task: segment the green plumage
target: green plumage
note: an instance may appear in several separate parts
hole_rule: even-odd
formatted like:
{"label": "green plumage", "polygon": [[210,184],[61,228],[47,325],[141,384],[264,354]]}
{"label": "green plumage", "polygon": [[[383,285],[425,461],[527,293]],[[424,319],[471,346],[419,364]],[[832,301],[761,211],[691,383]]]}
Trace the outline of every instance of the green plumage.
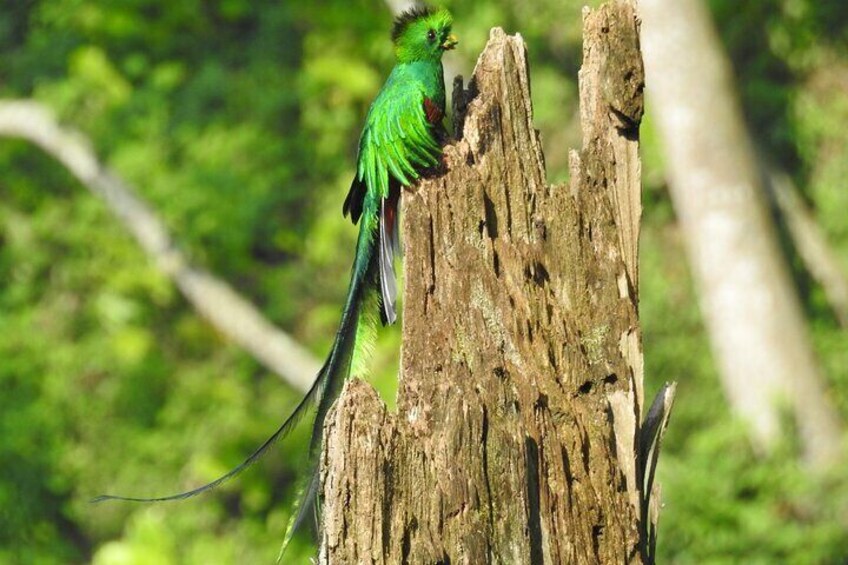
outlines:
{"label": "green plumage", "polygon": [[445,92],[441,59],[444,51],[453,48],[457,41],[451,34],[452,18],[448,11],[416,8],[397,17],[392,33],[397,63],[369,110],[359,144],[356,174],[342,211],[360,226],[347,298],[335,340],[328,357],[310,389],[289,417],[274,434],[240,465],[215,481],[190,491],[175,495],[153,498],[136,498],[105,495],[94,500],[125,500],[145,502],[170,501],[188,498],[209,490],[238,474],[266,453],[271,446],[290,431],[315,399],[319,399],[314,421],[309,456],[311,472],[295,516],[286,533],[283,550],[291,539],[291,535],[307,514],[318,488],[317,456],[320,451],[323,426],[328,411],[351,372],[355,357],[360,359],[379,316],[384,323],[394,323],[396,289],[393,267],[394,252],[397,248],[397,226],[401,188],[417,180],[423,169],[436,165],[441,155],[438,135],[445,109]]}
{"label": "green plumage", "polygon": [[389,175],[405,186],[419,177],[419,169],[435,165],[442,150],[433,135],[433,125],[428,123],[424,105],[427,98],[439,108],[444,108],[445,96],[441,60],[400,63],[394,68],[384,87],[371,107],[361,139],[358,166],[358,178],[367,185],[366,201],[389,197]]}

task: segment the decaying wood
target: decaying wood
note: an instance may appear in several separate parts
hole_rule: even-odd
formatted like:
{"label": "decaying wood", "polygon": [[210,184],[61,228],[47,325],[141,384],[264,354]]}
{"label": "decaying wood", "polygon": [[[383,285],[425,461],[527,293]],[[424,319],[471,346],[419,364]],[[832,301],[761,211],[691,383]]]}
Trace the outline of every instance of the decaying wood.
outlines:
{"label": "decaying wood", "polygon": [[389,413],[372,388],[358,379],[349,382],[328,421],[322,464],[324,521],[320,557],[322,563],[613,563],[650,561],[643,485],[652,483],[650,459],[666,422],[673,391],[665,391],[652,421],[648,449],[640,449],[642,355],[637,303],[638,271],[636,266],[640,208],[638,129],[642,113],[643,78],[636,19],[630,2],[617,1],[584,15],[584,65],[580,75],[584,146],[570,155],[572,179],[568,185],[547,185],[541,143],[533,127],[526,54],[522,39],[494,29],[466,90],[454,93],[459,140],[445,148],[444,170],[404,196],[405,306],[398,414]]}

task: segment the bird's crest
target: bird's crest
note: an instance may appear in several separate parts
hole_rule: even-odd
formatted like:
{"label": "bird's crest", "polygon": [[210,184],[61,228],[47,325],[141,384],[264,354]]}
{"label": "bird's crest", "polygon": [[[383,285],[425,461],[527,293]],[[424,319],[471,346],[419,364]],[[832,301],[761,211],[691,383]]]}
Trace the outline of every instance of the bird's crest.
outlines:
{"label": "bird's crest", "polygon": [[392,41],[396,43],[404,33],[411,23],[426,18],[433,16],[435,12],[433,8],[422,4],[417,4],[398,15],[394,21],[391,34]]}
{"label": "bird's crest", "polygon": [[454,48],[457,42],[456,38],[451,32],[453,21],[452,15],[445,9],[436,9],[419,4],[400,14],[395,20],[391,35],[399,62],[408,62],[416,60],[440,60],[444,51]]}

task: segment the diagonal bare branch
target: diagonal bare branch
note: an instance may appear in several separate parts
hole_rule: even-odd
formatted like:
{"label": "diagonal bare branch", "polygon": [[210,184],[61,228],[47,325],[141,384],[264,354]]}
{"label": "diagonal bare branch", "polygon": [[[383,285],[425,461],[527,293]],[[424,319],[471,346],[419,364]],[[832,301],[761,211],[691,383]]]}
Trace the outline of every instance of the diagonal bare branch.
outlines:
{"label": "diagonal bare branch", "polygon": [[265,318],[256,308],[227,284],[206,271],[191,264],[175,243],[165,226],[148,204],[141,199],[127,183],[99,162],[88,142],[81,134],[61,127],[48,109],[37,102],[22,100],[0,100],[0,136],[27,140],[58,160],[91,192],[103,200],[111,211],[129,231],[158,268],[171,279],[199,313],[219,331],[241,347],[269,370],[298,390],[306,391],[320,368],[319,362],[300,344]]}
{"label": "diagonal bare branch", "polygon": [[791,178],[784,172],[775,167],[765,166],[770,193],[788,229],[793,244],[808,271],[821,286],[834,314],[843,328],[848,329],[848,276],[843,270],[839,260],[821,228],[816,222],[813,213],[804,202]]}

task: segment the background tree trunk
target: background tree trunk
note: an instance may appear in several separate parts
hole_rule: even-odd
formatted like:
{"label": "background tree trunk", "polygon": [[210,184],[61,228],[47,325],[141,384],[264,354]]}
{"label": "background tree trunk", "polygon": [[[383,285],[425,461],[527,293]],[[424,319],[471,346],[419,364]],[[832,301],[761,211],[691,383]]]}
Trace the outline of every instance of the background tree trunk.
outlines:
{"label": "background tree trunk", "polygon": [[324,524],[320,558],[323,563],[616,563],[649,560],[646,539],[645,457],[637,454],[642,396],[642,356],[637,304],[637,247],[641,206],[638,128],[642,113],[643,76],[635,14],[629,2],[614,2],[584,17],[584,65],[580,75],[584,148],[571,154],[571,184],[548,186],[538,134],[533,128],[526,55],[521,36],[509,37],[496,28],[478,62],[468,89],[454,92],[458,141],[445,148],[445,171],[404,195],[405,303],[398,414],[390,414],[371,387],[357,379],[349,382],[327,423],[322,464]]}
{"label": "background tree trunk", "polygon": [[735,411],[750,423],[755,445],[765,451],[780,438],[780,404],[789,405],[798,425],[806,458],[812,465],[823,465],[835,458],[841,439],[837,416],[829,400],[806,331],[806,325],[768,210],[762,177],[734,94],[729,63],[723,54],[705,6],[700,0],[641,0],[639,9],[644,19],[643,35],[648,82],[668,163],[672,198],[682,225],[705,316],[726,393]]}

